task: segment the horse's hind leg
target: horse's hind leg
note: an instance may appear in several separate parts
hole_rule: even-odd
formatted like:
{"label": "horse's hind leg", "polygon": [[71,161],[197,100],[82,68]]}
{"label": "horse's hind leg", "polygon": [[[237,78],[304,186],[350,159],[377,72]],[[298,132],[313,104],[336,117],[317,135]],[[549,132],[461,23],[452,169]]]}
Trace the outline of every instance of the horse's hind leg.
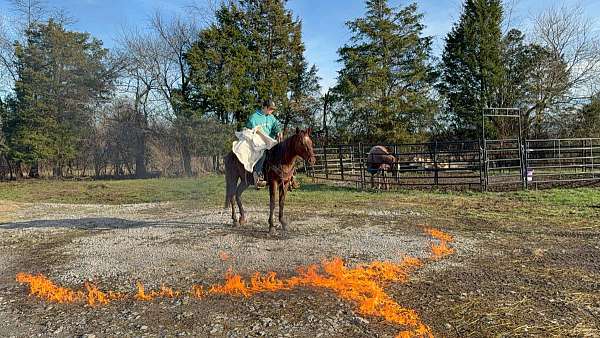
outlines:
{"label": "horse's hind leg", "polygon": [[273,219],[275,206],[275,201],[276,195],[278,191],[278,184],[275,180],[271,180],[269,183],[270,208],[269,221],[269,234],[273,234],[275,230],[275,227]]}
{"label": "horse's hind leg", "polygon": [[226,196],[225,207],[230,206],[231,208],[231,215],[234,227],[238,225],[239,225],[235,210],[235,206],[234,199],[236,191],[236,187],[238,179],[236,178],[237,179],[232,179],[227,181],[226,188]]}
{"label": "horse's hind leg", "polygon": [[242,179],[237,188],[235,195],[239,211],[240,211],[240,215],[239,222],[240,225],[244,225],[247,221],[245,210],[244,210],[241,197],[242,193],[247,189],[249,185],[247,179]]}

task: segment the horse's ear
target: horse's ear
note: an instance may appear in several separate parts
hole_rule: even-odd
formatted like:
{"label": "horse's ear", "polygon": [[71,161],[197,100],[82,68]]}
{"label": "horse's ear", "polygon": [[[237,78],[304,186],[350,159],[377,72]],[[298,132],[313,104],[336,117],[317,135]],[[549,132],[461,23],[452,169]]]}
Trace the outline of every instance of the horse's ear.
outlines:
{"label": "horse's ear", "polygon": [[312,134],[312,127],[309,127],[306,131],[307,134],[310,135]]}
{"label": "horse's ear", "polygon": [[296,129],[295,133],[298,134],[300,133],[300,131],[299,127],[296,127]]}

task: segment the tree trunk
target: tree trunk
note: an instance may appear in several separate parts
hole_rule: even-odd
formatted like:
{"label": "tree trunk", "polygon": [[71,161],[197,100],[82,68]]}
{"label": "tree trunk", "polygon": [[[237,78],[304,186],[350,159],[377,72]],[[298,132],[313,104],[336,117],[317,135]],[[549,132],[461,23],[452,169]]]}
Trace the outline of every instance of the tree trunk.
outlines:
{"label": "tree trunk", "polygon": [[15,178],[18,180],[23,178],[22,166],[20,161],[19,161],[15,163],[15,168],[14,166],[15,174]]}
{"label": "tree trunk", "polygon": [[53,177],[58,178],[62,177],[63,175],[62,166],[60,165],[56,165],[53,169]]}
{"label": "tree trunk", "polygon": [[187,137],[184,136],[182,139],[181,148],[181,153],[183,164],[185,175],[186,177],[190,177],[194,175],[193,174],[191,166],[191,153],[190,155],[189,145],[187,141]]}
{"label": "tree trunk", "polygon": [[137,178],[143,178],[147,176],[147,171],[145,159],[146,147],[146,134],[144,130],[141,130],[138,137],[136,156],[135,163],[135,173]]}
{"label": "tree trunk", "polygon": [[11,161],[7,158],[6,157],[6,161],[9,171],[9,179],[12,181],[14,178],[13,173],[13,169],[14,171],[12,164],[11,166]]}
{"label": "tree trunk", "polygon": [[40,177],[39,172],[39,164],[37,161],[33,163],[28,174],[29,178],[38,178]]}

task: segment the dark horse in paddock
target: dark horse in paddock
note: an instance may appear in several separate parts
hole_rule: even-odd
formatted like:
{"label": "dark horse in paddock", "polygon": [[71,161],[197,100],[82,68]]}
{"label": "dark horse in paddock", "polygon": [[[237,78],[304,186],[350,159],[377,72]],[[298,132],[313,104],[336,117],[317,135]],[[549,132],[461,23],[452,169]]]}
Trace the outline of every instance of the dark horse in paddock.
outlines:
{"label": "dark horse in paddock", "polygon": [[[305,131],[296,129],[296,133],[275,146],[269,151],[264,165],[265,177],[269,186],[270,200],[269,233],[272,234],[275,230],[273,218],[277,193],[279,193],[279,219],[283,232],[287,231],[287,224],[284,218],[284,207],[285,199],[289,186],[292,181],[295,168],[295,160],[300,157],[312,165],[316,160],[313,148],[313,143],[310,137],[311,129]],[[231,206],[233,223],[234,226],[246,223],[247,219],[243,206],[241,196],[244,191],[253,183],[253,174],[247,171],[234,153],[230,152],[225,158],[226,193],[225,208]],[[240,213],[239,221],[236,216],[234,201],[234,196]]]}
{"label": "dark horse in paddock", "polygon": [[[394,168],[396,164],[396,158],[390,152],[386,147],[378,145],[371,148],[368,154],[367,159],[367,170],[371,175],[371,188],[374,189],[374,180],[375,176],[379,174],[383,183],[384,188],[389,191],[389,184],[386,176],[386,172],[393,172]],[[382,185],[380,181],[378,184],[380,189]]]}

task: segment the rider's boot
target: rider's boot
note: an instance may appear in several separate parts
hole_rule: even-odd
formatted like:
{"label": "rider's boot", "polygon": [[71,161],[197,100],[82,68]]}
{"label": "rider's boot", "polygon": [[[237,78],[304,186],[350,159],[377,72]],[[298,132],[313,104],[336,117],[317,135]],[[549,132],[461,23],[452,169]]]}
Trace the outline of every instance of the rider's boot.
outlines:
{"label": "rider's boot", "polygon": [[263,180],[262,179],[257,172],[253,172],[254,183],[256,190],[258,190],[265,187],[266,186],[266,182]]}

